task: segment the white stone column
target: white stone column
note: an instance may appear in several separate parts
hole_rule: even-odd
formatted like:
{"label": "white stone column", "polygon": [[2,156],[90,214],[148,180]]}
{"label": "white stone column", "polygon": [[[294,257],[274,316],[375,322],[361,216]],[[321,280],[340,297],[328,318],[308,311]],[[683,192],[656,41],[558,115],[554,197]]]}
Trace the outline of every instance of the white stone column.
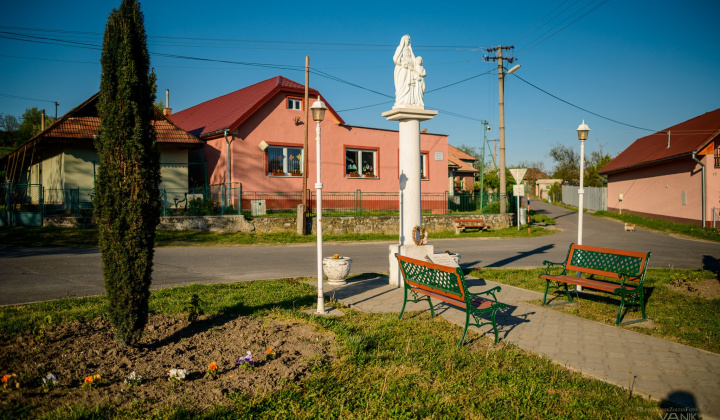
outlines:
{"label": "white stone column", "polygon": [[403,286],[399,274],[397,261],[394,254],[398,253],[419,259],[432,252],[432,246],[416,246],[413,241],[412,232],[415,226],[421,226],[422,222],[421,216],[420,135],[420,122],[432,119],[439,112],[419,108],[403,107],[384,112],[382,116],[391,121],[399,121],[399,188],[400,200],[399,245],[390,246],[389,262],[390,266],[390,285]]}

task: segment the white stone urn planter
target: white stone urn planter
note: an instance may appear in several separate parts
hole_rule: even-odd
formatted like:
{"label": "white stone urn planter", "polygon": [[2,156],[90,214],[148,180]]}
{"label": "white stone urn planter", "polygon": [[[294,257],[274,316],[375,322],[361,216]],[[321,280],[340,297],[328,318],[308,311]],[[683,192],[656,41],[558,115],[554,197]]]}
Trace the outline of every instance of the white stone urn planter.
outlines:
{"label": "white stone urn planter", "polygon": [[457,253],[451,253],[453,252],[449,253],[448,253],[455,262],[458,266],[460,261],[461,255]]}
{"label": "white stone urn planter", "polygon": [[345,257],[334,258],[332,257],[325,257],[323,260],[323,270],[328,279],[328,283],[332,285],[342,285],[347,283],[346,279],[350,272],[352,259]]}

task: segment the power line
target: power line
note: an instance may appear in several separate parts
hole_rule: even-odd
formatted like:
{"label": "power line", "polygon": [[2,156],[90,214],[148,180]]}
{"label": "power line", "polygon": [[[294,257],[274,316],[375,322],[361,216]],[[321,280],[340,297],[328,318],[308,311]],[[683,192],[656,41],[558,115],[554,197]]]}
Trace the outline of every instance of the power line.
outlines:
{"label": "power line", "polygon": [[352,108],[337,111],[340,112],[347,112],[352,111],[369,108],[382,105],[388,104],[393,102],[391,99],[390,101],[386,101],[370,105],[363,106]]}
{"label": "power line", "polygon": [[[571,22],[556,31],[529,47],[524,49],[519,52],[526,52],[534,48],[540,44],[551,38],[557,34],[570,26],[587,15],[605,4],[611,0],[604,0],[591,9],[586,12],[575,19]],[[582,11],[585,8],[591,5],[593,3],[591,2],[570,16],[571,17]],[[546,34],[553,29],[560,25],[559,23],[539,37],[532,41],[533,42],[537,41],[538,39]]]}
{"label": "power line", "polygon": [[[272,40],[250,39],[224,38],[194,37],[186,37],[155,35],[147,35],[148,40],[159,39],[178,41],[223,43],[226,45],[242,43],[254,43],[264,45],[279,45],[283,44],[297,46],[335,47],[350,48],[366,48],[383,49],[396,48],[395,44],[352,43],[330,42],[297,41],[293,40]],[[47,33],[69,35],[81,35],[85,38],[96,37],[102,38],[103,34],[98,32],[93,32],[36,28],[9,26],[0,26],[0,29],[15,31],[21,31]],[[485,47],[474,45],[421,45],[419,44],[415,47],[437,50],[460,51],[478,51]],[[202,46],[205,44],[177,44],[177,46]],[[22,37],[26,34],[16,34]]]}
{"label": "power line", "polygon": [[556,99],[566,104],[599,117],[603,119],[636,129],[653,132],[657,132],[658,130],[647,129],[618,121],[601,115],[581,107],[563,99],[558,97],[543,89],[529,82],[517,75],[516,73],[511,74],[516,77],[525,83]]}
{"label": "power line", "polygon": [[31,98],[14,95],[2,93],[0,93],[0,96],[15,99],[32,101],[37,102],[46,102],[55,104],[57,102],[51,100],[41,99]]}
{"label": "power line", "polygon": [[[536,27],[536,28],[529,32],[528,31],[550,16],[557,10],[565,4],[571,0],[565,0],[540,19],[539,19],[532,24],[525,30],[519,33],[517,37],[511,43],[516,43],[525,39],[533,34],[552,21],[555,17],[548,19],[548,21]],[[576,0],[573,4],[567,7],[571,7],[580,0]],[[556,15],[556,17],[563,13],[567,8],[561,12]]]}

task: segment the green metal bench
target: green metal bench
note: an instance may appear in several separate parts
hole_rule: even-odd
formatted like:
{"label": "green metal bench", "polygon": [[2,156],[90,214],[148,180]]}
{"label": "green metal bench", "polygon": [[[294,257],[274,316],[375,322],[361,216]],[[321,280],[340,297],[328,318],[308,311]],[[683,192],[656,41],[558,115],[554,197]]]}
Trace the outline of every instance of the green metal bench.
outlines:
{"label": "green metal bench", "polygon": [[[565,261],[557,263],[542,261],[546,268],[545,273],[538,277],[546,280],[546,287],[542,305],[547,305],[547,295],[550,288],[563,289],[567,295],[567,303],[573,302],[567,284],[570,284],[620,295],[620,305],[614,325],[620,325],[623,309],[627,306],[640,306],[642,319],[628,322],[623,325],[646,321],[644,290],[644,278],[651,253],[636,252],[571,244]],[[559,274],[551,274],[551,268],[559,266],[564,267]],[[613,280],[596,279],[595,276],[602,276]],[[576,276],[567,275],[569,271],[576,271]],[[591,278],[582,278],[582,274],[587,274]]]}
{"label": "green metal bench", "polygon": [[[404,279],[404,297],[403,306],[398,319],[402,319],[408,301],[414,302],[427,301],[430,307],[431,317],[434,317],[434,308],[430,298],[437,299],[451,305],[465,309],[466,315],[464,330],[458,346],[462,346],[469,326],[481,327],[485,325],[492,325],[495,336],[495,342],[498,343],[498,331],[495,318],[498,310],[507,307],[502,303],[498,302],[495,293],[502,291],[499,286],[490,289],[479,293],[469,293],[462,269],[439,265],[395,254],[399,262],[402,275]],[[482,315],[489,315],[490,321],[483,319]],[[469,321],[472,315],[473,322]]]}

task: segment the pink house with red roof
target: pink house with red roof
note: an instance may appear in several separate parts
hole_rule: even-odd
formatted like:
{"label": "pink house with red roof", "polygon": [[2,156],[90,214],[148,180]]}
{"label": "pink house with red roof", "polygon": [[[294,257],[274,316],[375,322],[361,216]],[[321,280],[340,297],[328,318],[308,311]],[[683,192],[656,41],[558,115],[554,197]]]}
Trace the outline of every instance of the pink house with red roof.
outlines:
{"label": "pink house with red roof", "polygon": [[[225,95],[215,98],[168,116],[176,125],[197,136],[205,142],[204,157],[207,163],[210,184],[218,185],[231,183],[234,187],[241,184],[243,192],[302,192],[303,150],[306,119],[304,96],[304,86],[280,75]],[[397,192],[399,174],[398,131],[351,126],[333,108],[329,97],[321,96],[328,109],[322,125],[322,180],[325,192]],[[444,193],[448,186],[448,139],[446,135],[422,133],[421,138],[422,168],[422,192]],[[308,156],[308,186],[315,185],[315,123],[311,118],[309,127]],[[318,98],[319,92],[309,88],[310,106]]]}
{"label": "pink house with red roof", "polygon": [[689,223],[708,226],[712,224],[714,208],[717,216],[720,205],[720,108],[648,136],[638,139],[599,172],[608,176],[608,210],[625,212],[683,223]]}

